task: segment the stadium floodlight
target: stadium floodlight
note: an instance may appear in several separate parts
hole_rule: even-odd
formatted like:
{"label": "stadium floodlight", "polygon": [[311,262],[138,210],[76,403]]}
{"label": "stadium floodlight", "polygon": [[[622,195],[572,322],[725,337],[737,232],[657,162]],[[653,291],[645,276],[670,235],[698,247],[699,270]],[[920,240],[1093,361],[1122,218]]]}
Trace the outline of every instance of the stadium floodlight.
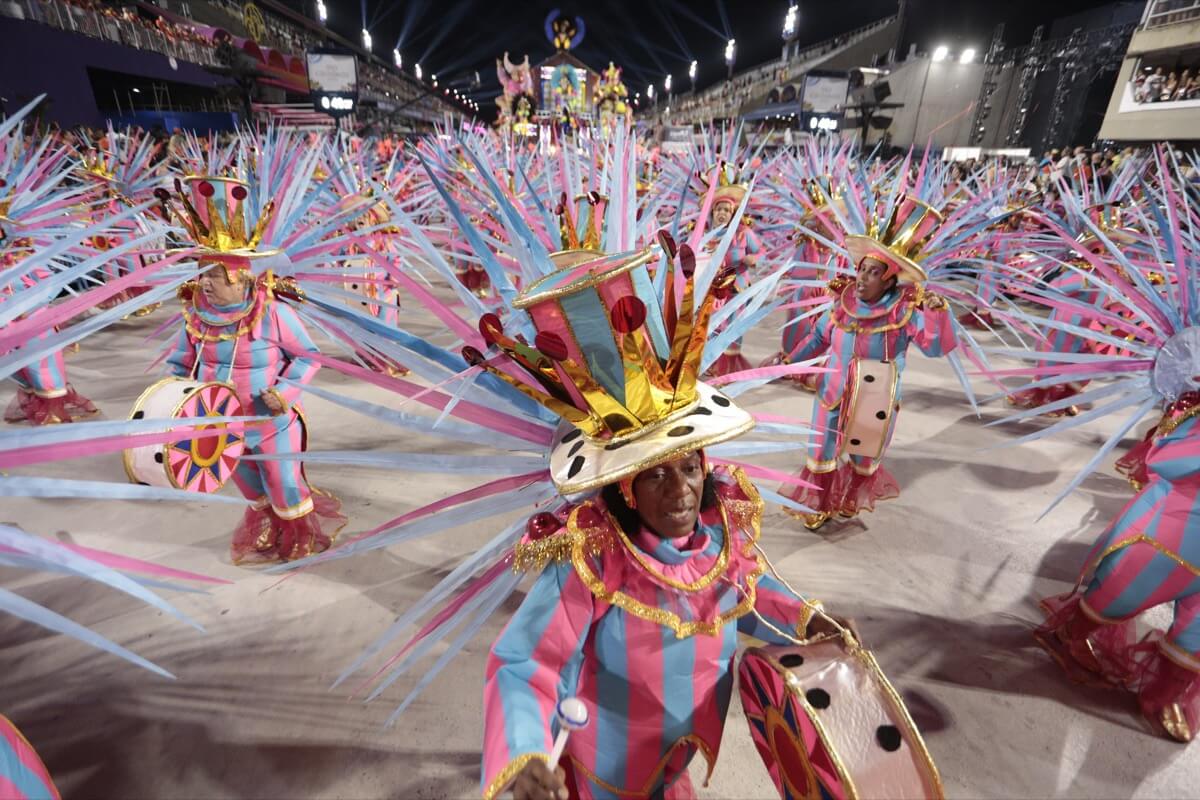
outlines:
{"label": "stadium floodlight", "polygon": [[395,67],[398,69],[402,69],[403,62],[402,60],[402,56],[398,49],[393,48],[393,56]]}
{"label": "stadium floodlight", "polygon": [[690,65],[688,74],[690,79],[694,83],[696,78],[698,66],[698,62],[695,60],[693,60]]}
{"label": "stadium floodlight", "polygon": [[976,50],[973,48],[967,48],[960,54],[959,61],[960,64],[968,64],[974,61],[976,54]]}
{"label": "stadium floodlight", "polygon": [[798,9],[796,5],[790,5],[786,13],[783,28],[783,37],[786,39],[792,38],[796,32],[797,15]]}
{"label": "stadium floodlight", "polygon": [[932,57],[932,61],[943,61],[949,56],[949,48],[945,45],[939,45],[933,50]]}
{"label": "stadium floodlight", "polygon": [[362,41],[364,49],[369,52],[372,48],[372,39],[371,35],[367,29],[363,27],[362,32]]}
{"label": "stadium floodlight", "polygon": [[418,80],[422,80],[422,71],[421,67],[418,62],[414,67],[415,76]]}
{"label": "stadium floodlight", "polygon": [[664,84],[664,90],[669,94],[671,90],[672,84],[672,75],[668,74],[665,79]]}
{"label": "stadium floodlight", "polygon": [[649,84],[647,90],[647,95],[648,99],[653,99],[654,95],[654,88],[653,84]]}
{"label": "stadium floodlight", "polygon": [[317,13],[319,21],[324,24],[327,20],[327,10],[323,0],[316,0]]}
{"label": "stadium floodlight", "polygon": [[724,54],[726,63],[732,65],[735,59],[736,47],[736,39],[729,39],[726,45]]}

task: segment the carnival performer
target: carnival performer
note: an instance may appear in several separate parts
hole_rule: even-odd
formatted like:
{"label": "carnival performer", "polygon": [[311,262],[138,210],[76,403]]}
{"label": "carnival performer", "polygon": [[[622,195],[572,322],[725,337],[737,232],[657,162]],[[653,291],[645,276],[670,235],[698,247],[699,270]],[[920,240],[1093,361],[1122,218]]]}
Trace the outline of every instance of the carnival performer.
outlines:
{"label": "carnival performer", "polygon": [[[172,375],[233,384],[245,413],[271,415],[270,424],[245,429],[246,453],[270,455],[300,454],[305,449],[306,431],[300,399],[304,385],[310,382],[320,367],[305,354],[319,352],[293,310],[277,301],[271,277],[254,279],[247,261],[201,261],[198,281],[182,290],[184,326],[167,361]],[[340,503],[327,493],[315,493],[306,479],[300,460],[253,461],[242,459],[233,476],[240,491],[252,504],[234,533],[230,553],[235,564],[297,559],[325,550],[346,520],[339,513]]]}
{"label": "carnival performer", "polygon": [[[345,522],[338,499],[310,487],[299,456],[306,448],[307,428],[300,396],[317,371],[316,348],[290,303],[299,301],[301,292],[292,280],[277,278],[270,267],[273,263],[292,270],[307,263],[315,266],[347,256],[352,240],[353,219],[366,211],[370,199],[351,194],[330,205],[319,205],[313,179],[321,154],[317,149],[290,160],[299,140],[275,132],[242,145],[240,178],[194,175],[176,184],[177,196],[158,190],[163,214],[175,217],[195,245],[199,268],[197,280],[181,289],[184,327],[168,360],[173,375],[232,384],[245,413],[272,416],[270,422],[245,429],[245,452],[262,460],[242,459],[233,477],[244,497],[252,502],[233,534],[230,553],[235,564],[298,559],[326,549]],[[276,205],[292,210],[286,231]],[[252,144],[257,157],[250,168],[244,149]]]}
{"label": "carnival performer", "polygon": [[808,460],[797,478],[810,485],[792,489],[790,497],[812,510],[801,515],[806,526],[814,531],[836,515],[847,519],[874,508],[875,502],[899,496],[899,486],[881,462],[893,433],[901,402],[900,384],[909,345],[913,344],[932,358],[949,354],[958,345],[946,300],[922,286],[927,275],[917,260],[943,219],[936,209],[905,195],[879,236],[848,234],[844,244],[857,271],[853,281],[839,276],[828,283],[833,305],[818,320],[811,333],[789,356],[794,363],[829,350],[828,372],[820,377],[811,420],[815,438]]}
{"label": "carnival performer", "polygon": [[[718,234],[709,245],[711,251],[717,249],[721,231],[731,224],[736,226],[736,231],[723,260],[721,267],[731,272],[735,277],[730,296],[748,288],[762,249],[761,241],[753,229],[749,217],[744,215],[734,223],[733,219],[749,189],[745,184],[726,182],[726,171],[722,168],[719,175],[723,184],[717,188],[712,201],[708,230]],[[741,340],[739,339],[727,348],[710,367],[706,374],[716,377],[742,371],[751,368],[751,363],[741,354]]]}
{"label": "carnival performer", "polygon": [[[99,221],[154,198],[152,193],[161,179],[157,159],[159,147],[153,138],[132,128],[117,133],[110,126],[106,135],[98,142],[83,141],[83,157],[79,162],[77,173],[92,189],[91,196],[94,201],[91,210],[93,218]],[[134,272],[144,265],[140,254],[127,254],[113,257],[95,276],[109,282]],[[139,215],[126,219],[118,230],[98,243],[102,248],[116,248],[125,240],[142,235],[147,227]],[[146,292],[150,287],[143,285],[133,285],[110,298],[100,307],[109,308]],[[158,304],[151,304],[135,311],[133,316],[143,316],[153,312]]]}
{"label": "carnival performer", "polygon": [[[67,187],[64,180],[74,167],[74,161],[67,147],[51,148],[33,146],[27,136],[22,118],[15,118],[0,138],[0,305],[20,287],[32,288],[51,279],[61,260],[45,261],[30,268],[30,257],[49,245],[51,230],[62,230],[86,222],[86,196],[82,187]],[[48,353],[12,374],[18,392],[5,411],[5,421],[39,425],[66,423],[97,413],[95,405],[73,387],[69,381],[62,348]],[[55,327],[49,326],[24,346],[33,349],[51,337]],[[45,315],[47,308],[43,306],[29,310],[15,319],[21,320]],[[97,236],[88,238],[83,250],[105,238],[98,230]],[[48,306],[55,292],[42,302]]]}
{"label": "carnival performer", "polygon": [[[1094,545],[1085,562],[1086,588],[1041,602],[1049,618],[1039,630],[1039,639],[1071,675],[1092,677],[1134,691],[1146,719],[1175,740],[1189,743],[1200,730],[1200,578],[1200,507],[1195,500],[1200,493],[1200,390],[1185,392],[1170,406],[1159,424],[1146,462],[1149,475],[1145,487],[1131,500]],[[1166,634],[1156,632],[1138,643],[1135,620],[1141,613],[1164,603],[1173,603],[1174,619]],[[1191,336],[1193,369],[1200,374],[1200,338]]]}
{"label": "carnival performer", "polygon": [[[1051,266],[1048,288],[1029,286],[1027,293],[1054,295],[1061,301],[1051,307],[1050,318],[1055,325],[1038,344],[1039,351],[1050,354],[1078,355],[1087,353],[1089,339],[1082,331],[1096,320],[1101,306],[1112,298],[1090,275],[1092,268],[1089,262],[1075,254],[1069,256],[1071,266],[1059,266],[1057,258],[1045,259]],[[1125,250],[1138,243],[1144,235],[1123,223],[1127,215],[1123,213],[1120,200],[1107,200],[1086,207],[1083,212],[1064,214],[1075,229],[1077,240],[1098,257],[1112,259],[1096,231]],[[1078,395],[1089,385],[1086,379],[1050,386],[1035,386],[1010,394],[1007,402],[1020,409],[1030,409],[1066,400]],[[1071,201],[1065,208],[1079,209],[1086,196],[1066,191],[1065,184],[1060,186],[1059,201]],[[1047,416],[1076,416],[1079,412],[1077,405],[1063,403],[1046,412]],[[1142,167],[1130,164],[1123,174],[1137,175]]]}
{"label": "carnival performer", "polygon": [[[362,540],[311,559],[314,564],[374,549],[408,534],[410,522],[428,514],[446,518],[423,520],[432,530],[537,503],[539,510],[525,525],[511,527],[458,566],[342,675],[346,678],[426,612],[434,616],[378,671],[376,695],[465,621],[466,627],[395,712],[393,719],[516,588],[524,572],[538,575],[533,588],[492,649],[484,695],[483,794],[489,800],[511,787],[518,798],[553,796],[568,786],[580,798],[643,796],[692,797],[686,767],[696,753],[715,761],[731,691],[739,630],[772,642],[793,642],[823,628],[809,622],[816,608],[772,577],[757,540],[764,496],[744,469],[728,459],[721,444],[752,430],[754,418],[725,393],[699,381],[714,303],[736,277],[692,253],[663,234],[659,248],[646,241],[653,215],[635,215],[637,166],[629,156],[629,141],[619,129],[598,170],[611,191],[606,198],[579,192],[585,207],[565,200],[561,247],[549,250],[498,182],[485,182],[502,235],[484,241],[447,191],[447,204],[479,259],[512,256],[519,274],[538,276],[517,295],[506,271],[497,269],[497,292],[507,305],[466,327],[443,307],[433,309],[467,341],[461,356],[470,369],[456,377],[455,404],[435,388],[412,396],[466,424],[480,426],[480,444],[512,448],[503,456],[469,456],[510,476],[409,514]],[[573,693],[595,722],[567,742],[561,774],[549,762],[556,704]],[[788,443],[787,431],[771,423],[765,440],[750,436],[738,443],[740,456]],[[446,357],[427,343],[413,343],[414,365]],[[537,457],[534,473],[519,452],[522,440]],[[430,264],[449,277],[453,267],[435,258]],[[731,320],[727,333],[740,335],[742,320]],[[587,249],[602,241],[613,254]],[[696,296],[696,284],[710,286],[703,299]],[[650,273],[657,266],[662,298]],[[566,199],[583,187],[566,184]]]}
{"label": "carnival performer", "polygon": [[[1147,458],[1147,484],[1106,528],[1086,558],[1074,590],[1041,602],[1048,617],[1037,633],[1038,640],[1073,679],[1085,678],[1134,692],[1143,713],[1155,727],[1177,741],[1190,741],[1200,729],[1200,510],[1200,311],[1191,301],[1200,283],[1200,243],[1189,221],[1192,212],[1188,198],[1181,193],[1178,167],[1159,151],[1148,201],[1159,208],[1159,270],[1174,282],[1175,290],[1164,292],[1141,277],[1122,245],[1108,237],[1098,249],[1064,237],[1079,257],[1108,288],[1110,306],[1096,310],[1097,320],[1118,335],[1096,330],[1083,333],[1092,351],[1085,360],[1052,360],[1023,371],[1039,383],[1051,386],[1074,381],[1081,367],[1106,384],[1079,395],[1079,401],[1103,398],[1089,416],[1120,412],[1123,421],[1104,442],[1099,451],[1052,502],[1051,507],[1076,488],[1144,414],[1159,406],[1164,411]],[[1155,631],[1138,641],[1135,617],[1150,608],[1169,603],[1174,605],[1173,623],[1165,634]],[[1022,441],[1043,438],[1074,427],[1075,420],[1062,420],[1044,430],[1022,437]],[[1016,413],[1011,419],[1025,418],[1055,408],[1053,404]],[[1030,314],[1030,323],[1047,322],[1039,316]]]}
{"label": "carnival performer", "polygon": [[[539,329],[536,340],[556,357],[570,383],[584,393],[585,408],[568,407],[553,398],[568,395],[555,387],[543,400],[572,423],[551,452],[552,478],[563,495],[600,488],[592,499],[532,518],[514,555],[516,567],[541,574],[492,649],[485,692],[484,797],[491,799],[511,783],[516,798],[552,797],[564,787],[572,797],[603,798],[631,795],[693,798],[686,765],[699,752],[713,768],[730,697],[739,631],[776,644],[806,638],[814,608],[769,575],[756,539],[763,501],[741,470],[710,466],[698,444],[724,441],[749,428],[752,420],[725,396],[694,381],[715,296],[709,294],[691,330],[677,328],[673,348],[678,363],[667,363],[659,379],[626,371],[625,401],[640,408],[601,418],[604,408],[615,409],[615,387],[602,371],[573,366],[590,363],[570,354],[579,344],[569,336],[585,319]],[[628,257],[585,261],[569,270],[576,278],[552,276],[516,301],[539,323],[542,305],[577,292],[615,295],[593,276],[609,273],[617,291]],[[643,364],[653,345],[642,301],[627,294],[604,313],[625,358]],[[557,702],[569,694],[580,698],[594,722],[570,738],[561,773],[547,766]],[[530,351],[484,322],[487,337],[519,364],[531,364]],[[683,691],[664,691],[664,674],[690,687]],[[654,392],[649,382],[676,381],[674,391]],[[714,282],[714,293],[735,279],[725,271]],[[690,312],[691,281],[682,306]],[[507,374],[485,365],[499,379]]]}

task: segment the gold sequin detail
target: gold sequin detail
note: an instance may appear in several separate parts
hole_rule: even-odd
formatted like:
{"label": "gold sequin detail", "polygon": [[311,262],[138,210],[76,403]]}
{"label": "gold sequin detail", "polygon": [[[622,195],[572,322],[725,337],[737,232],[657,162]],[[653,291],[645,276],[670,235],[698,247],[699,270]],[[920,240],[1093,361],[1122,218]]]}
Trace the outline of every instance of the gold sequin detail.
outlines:
{"label": "gold sequin detail", "polygon": [[484,800],[491,800],[500,794],[531,761],[538,759],[548,763],[549,758],[548,754],[540,753],[528,753],[519,756],[503,768],[487,786],[483,793]]}
{"label": "gold sequin detail", "polygon": [[[743,616],[753,609],[756,599],[756,583],[765,570],[761,559],[756,559],[756,567],[745,576],[745,589],[740,603],[732,609],[710,621],[684,621],[677,615],[660,607],[648,605],[618,590],[610,591],[602,580],[591,569],[584,546],[586,533],[577,526],[580,507],[573,510],[567,521],[568,532],[574,536],[572,562],[579,577],[597,599],[626,611],[634,616],[668,628],[680,639],[699,634],[716,636],[726,624]],[[761,516],[761,499],[739,468],[732,468],[731,472],[742,487],[751,489],[750,502],[758,502],[760,510],[752,520],[751,530],[745,532],[752,547],[757,537]],[[732,535],[724,500],[719,501],[727,543]],[[698,588],[709,585],[724,574],[723,570],[704,579],[712,578]]]}

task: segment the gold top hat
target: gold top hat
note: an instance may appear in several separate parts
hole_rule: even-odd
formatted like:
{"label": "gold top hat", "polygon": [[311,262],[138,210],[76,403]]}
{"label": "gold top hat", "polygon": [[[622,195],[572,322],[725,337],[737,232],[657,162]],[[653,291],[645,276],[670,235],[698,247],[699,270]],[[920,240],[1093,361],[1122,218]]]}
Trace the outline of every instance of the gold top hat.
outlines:
{"label": "gold top hat", "polygon": [[[580,250],[599,255],[601,246],[601,230],[607,209],[608,197],[593,191],[575,196],[573,205],[568,203],[566,193],[561,195],[556,211],[559,218],[561,239],[564,246],[564,252],[576,251]],[[581,208],[587,215],[587,222],[582,240],[579,235],[575,208]],[[581,201],[586,201],[586,205],[581,207]],[[566,266],[557,261],[556,266]]]}
{"label": "gold top hat", "polygon": [[115,181],[115,170],[113,166],[113,156],[98,150],[93,150],[83,156],[82,163],[85,174],[96,180],[108,183]]}
{"label": "gold top hat", "polygon": [[532,345],[505,332],[499,318],[491,313],[480,320],[480,330],[488,344],[498,347],[522,372],[497,369],[480,351],[464,347],[466,362],[484,369],[560,416],[573,429],[557,436],[549,459],[552,478],[562,494],[571,494],[611,483],[684,453],[733,438],[753,426],[753,418],[717,390],[698,380],[714,300],[733,281],[733,272],[717,275],[707,296],[697,304],[694,292],[695,257],[685,244],[678,247],[662,233],[663,246],[669,254],[665,287],[673,287],[676,268],[685,276],[683,297],[677,308],[674,288],[658,299],[647,266],[659,253],[655,248],[609,256],[577,250],[567,257],[585,259],[540,279],[512,302],[528,313],[536,333]]}
{"label": "gold top hat", "polygon": [[[1089,218],[1109,239],[1118,244],[1130,244],[1136,242],[1138,234],[1137,230],[1123,223],[1123,209],[1119,201],[1106,201],[1088,206],[1085,210]],[[1097,239],[1091,231],[1087,231],[1079,241],[1086,243],[1090,243]]]}
{"label": "gold top hat", "polygon": [[[175,181],[175,197],[163,187],[155,190],[164,218],[174,217],[185,229],[189,237],[195,244],[197,257],[205,261],[214,261],[231,264],[243,264],[250,259],[276,255],[278,250],[258,248],[274,213],[274,201],[268,201],[257,220],[248,219],[252,213],[245,202],[249,193],[245,181],[225,177],[194,175]],[[183,184],[190,189],[191,199],[185,194]]]}
{"label": "gold top hat", "polygon": [[888,265],[887,276],[896,276],[899,280],[920,283],[928,278],[920,263],[924,250],[944,220],[942,214],[925,202],[908,195],[903,195],[885,222],[873,221],[866,234],[851,234],[846,236],[845,245],[856,268],[864,258],[871,257]]}

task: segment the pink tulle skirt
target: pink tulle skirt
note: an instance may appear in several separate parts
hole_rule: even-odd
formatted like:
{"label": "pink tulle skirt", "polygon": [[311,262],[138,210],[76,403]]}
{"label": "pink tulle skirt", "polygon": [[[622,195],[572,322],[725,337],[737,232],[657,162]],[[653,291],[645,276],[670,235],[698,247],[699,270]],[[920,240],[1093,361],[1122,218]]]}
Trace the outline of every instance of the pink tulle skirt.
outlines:
{"label": "pink tulle skirt", "polygon": [[793,500],[812,509],[814,513],[788,512],[804,521],[806,525],[814,530],[833,517],[852,518],[863,512],[873,511],[878,501],[896,498],[900,493],[899,486],[894,477],[881,465],[871,475],[863,475],[856,471],[848,461],[829,473],[814,473],[806,465],[797,476],[812,485],[816,488],[802,486],[784,487],[780,490]]}
{"label": "pink tulle skirt", "polygon": [[52,398],[45,398],[19,387],[17,393],[5,412],[5,420],[9,422],[27,421],[34,425],[41,425],[71,422],[79,418],[95,414],[99,411],[90,400],[77,392],[68,384],[66,394]]}
{"label": "pink tulle skirt", "polygon": [[972,330],[985,331],[995,327],[995,322],[989,311],[982,310],[975,313],[964,313],[958,317],[958,322],[963,326]]}
{"label": "pink tulle skirt", "polygon": [[1143,715],[1161,733],[1182,742],[1190,742],[1200,727],[1200,673],[1173,660],[1168,654],[1171,646],[1164,642],[1161,631],[1152,631],[1138,641],[1134,619],[1107,624],[1095,622],[1080,607],[1080,595],[1073,594],[1047,598],[1040,603],[1047,616],[1046,622],[1035,631],[1035,638],[1060,665],[1071,679],[1079,683],[1128,690],[1136,695]]}
{"label": "pink tulle skirt", "polygon": [[314,507],[312,511],[298,518],[286,519],[279,516],[269,505],[263,508],[248,508],[233,534],[231,545],[231,560],[236,564],[248,564],[295,560],[327,550],[348,519],[340,513],[341,501],[327,492],[314,490],[312,496]]}
{"label": "pink tulle skirt", "polygon": [[1153,444],[1153,437],[1157,430],[1157,425],[1149,430],[1143,440],[1132,447],[1126,454],[1116,461],[1115,466],[1116,471],[1125,477],[1136,491],[1140,491],[1149,480],[1149,474],[1146,459]]}
{"label": "pink tulle skirt", "polygon": [[[1049,403],[1067,399],[1079,395],[1080,389],[1072,384],[1061,384],[1053,386],[1030,389],[1016,392],[1008,396],[1008,402],[1015,407],[1022,409],[1033,409]],[[1064,416],[1073,416],[1078,413],[1074,406],[1049,412],[1045,416],[1055,417]]]}

